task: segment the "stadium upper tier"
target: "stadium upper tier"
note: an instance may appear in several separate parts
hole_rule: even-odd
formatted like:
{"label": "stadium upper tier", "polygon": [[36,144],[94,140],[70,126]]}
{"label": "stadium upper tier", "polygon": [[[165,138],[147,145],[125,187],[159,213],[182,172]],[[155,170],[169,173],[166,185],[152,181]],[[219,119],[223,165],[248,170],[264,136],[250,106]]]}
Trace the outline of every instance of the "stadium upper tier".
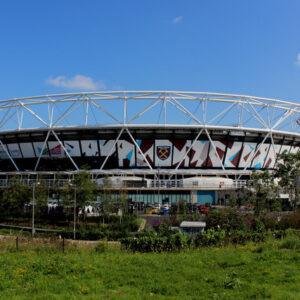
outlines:
{"label": "stadium upper tier", "polygon": [[4,100],[0,101],[0,171],[40,171],[79,170],[84,164],[97,171],[140,169],[180,171],[218,170],[225,172],[229,170],[242,172],[251,169],[275,169],[278,155],[285,151],[294,153],[298,151],[300,144],[299,118],[300,105],[286,101],[248,96],[211,93],[159,91],[131,92],[123,92],[100,92],[52,95]]}

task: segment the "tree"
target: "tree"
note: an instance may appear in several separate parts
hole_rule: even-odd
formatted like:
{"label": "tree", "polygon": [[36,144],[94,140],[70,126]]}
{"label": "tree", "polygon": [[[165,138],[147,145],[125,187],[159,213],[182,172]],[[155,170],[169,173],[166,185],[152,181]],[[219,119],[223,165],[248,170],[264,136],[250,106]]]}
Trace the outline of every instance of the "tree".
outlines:
{"label": "tree", "polygon": [[2,213],[8,215],[12,216],[16,216],[22,214],[24,211],[24,206],[31,201],[32,196],[30,187],[27,185],[21,182],[19,177],[13,177],[8,183],[8,187],[4,188],[0,202],[1,210]]}
{"label": "tree", "polygon": [[299,184],[300,176],[300,152],[294,154],[283,152],[279,157],[279,161],[277,170],[276,175],[279,179],[279,185],[285,192],[289,194],[290,203],[294,210],[296,209],[297,203],[299,200],[300,188]]}
{"label": "tree", "polygon": [[103,225],[104,227],[105,218],[113,209],[113,197],[111,189],[112,189],[112,184],[111,180],[107,177],[106,176],[103,180],[103,182],[100,193],[101,203],[100,208],[101,206],[102,219]]}
{"label": "tree", "polygon": [[75,191],[74,191],[76,188],[76,209],[79,208],[84,212],[85,206],[86,206],[92,201],[95,199],[96,187],[97,189],[96,185],[92,180],[92,174],[86,171],[84,171],[76,174],[75,174],[73,179],[70,183],[65,186],[65,190],[63,191],[64,199],[64,204],[70,204],[71,200],[73,200],[75,196]]}
{"label": "tree", "polygon": [[45,178],[39,177],[35,183],[35,185],[34,187],[32,186],[31,190],[33,193],[32,189],[34,188],[35,189],[34,193],[35,203],[35,207],[37,214],[41,214],[40,215],[46,212],[45,209],[48,204],[49,192],[49,188],[44,179]]}
{"label": "tree", "polygon": [[246,191],[245,197],[254,207],[255,215],[260,215],[264,210],[271,211],[280,209],[279,189],[274,180],[275,178],[270,173],[266,171],[262,173],[258,173],[254,171],[251,176],[251,180],[247,182],[248,187],[248,191]]}

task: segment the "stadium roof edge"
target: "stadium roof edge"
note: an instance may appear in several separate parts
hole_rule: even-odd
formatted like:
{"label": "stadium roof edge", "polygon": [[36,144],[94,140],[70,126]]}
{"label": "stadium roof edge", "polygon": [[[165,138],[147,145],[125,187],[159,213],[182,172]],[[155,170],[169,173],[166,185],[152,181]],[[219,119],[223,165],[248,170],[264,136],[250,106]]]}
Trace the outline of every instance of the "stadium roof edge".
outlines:
{"label": "stadium roof edge", "polygon": [[22,97],[6,99],[0,100],[0,103],[11,102],[17,102],[23,100],[29,100],[46,99],[50,100],[50,98],[57,97],[73,97],[93,95],[116,95],[121,94],[125,97],[127,95],[142,94],[162,94],[160,95],[169,94],[178,94],[196,96],[194,95],[211,96],[222,96],[230,98],[237,98],[244,99],[259,100],[284,104],[300,107],[300,103],[287,101],[279,99],[265,97],[261,97],[241,94],[214,93],[213,92],[181,91],[157,90],[159,91],[109,91],[87,92],[70,93],[56,94],[49,94],[43,95]]}

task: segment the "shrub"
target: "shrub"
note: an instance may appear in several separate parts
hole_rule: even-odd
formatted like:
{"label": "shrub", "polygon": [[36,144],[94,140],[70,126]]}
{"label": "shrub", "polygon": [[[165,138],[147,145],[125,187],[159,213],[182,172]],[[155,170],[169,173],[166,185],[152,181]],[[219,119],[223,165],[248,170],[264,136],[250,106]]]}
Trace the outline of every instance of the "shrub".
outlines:
{"label": "shrub", "polygon": [[252,231],[257,232],[265,232],[266,228],[265,229],[265,225],[260,218],[256,217],[254,219],[253,217],[252,224]]}
{"label": "shrub", "polygon": [[179,232],[178,229],[170,229],[170,228],[167,223],[161,222],[163,223],[161,223],[156,227],[155,228],[156,231],[158,236],[164,237],[168,237]]}
{"label": "shrub", "polygon": [[279,229],[287,229],[289,228],[300,229],[300,213],[298,212],[293,212],[295,213],[285,215],[281,217],[280,222],[279,220],[278,225]]}
{"label": "shrub", "polygon": [[260,217],[261,222],[264,224],[266,230],[271,230],[273,231],[277,229],[278,228],[278,224],[277,217],[276,215],[268,216],[264,215]]}
{"label": "shrub", "polygon": [[218,230],[208,229],[207,231],[199,233],[195,236],[195,245],[196,247],[213,246],[222,246],[224,242],[224,239],[226,235],[226,232],[223,230]]}
{"label": "shrub", "polygon": [[125,238],[121,239],[121,244],[123,249],[129,250],[133,252],[155,252],[159,253],[164,252],[173,252],[182,250],[187,249],[193,246],[193,239],[182,234],[178,233],[165,237],[153,237]]}
{"label": "shrub", "polygon": [[206,219],[206,225],[208,229],[213,229],[218,230],[219,228],[228,232],[232,230],[247,230],[247,227],[245,221],[245,216],[237,211],[232,209],[227,209],[225,210],[211,211],[207,214]]}

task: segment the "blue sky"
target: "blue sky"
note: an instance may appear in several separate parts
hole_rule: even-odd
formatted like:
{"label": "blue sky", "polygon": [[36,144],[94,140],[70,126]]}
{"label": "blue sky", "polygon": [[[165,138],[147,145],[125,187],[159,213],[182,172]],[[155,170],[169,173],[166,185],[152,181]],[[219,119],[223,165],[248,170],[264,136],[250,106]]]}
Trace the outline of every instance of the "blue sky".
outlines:
{"label": "blue sky", "polygon": [[249,0],[203,1],[197,0],[181,1],[175,0],[165,1],[127,0],[109,1],[89,0],[85,1],[69,0],[36,1],[30,0],[11,1],[0,2],[0,27],[1,32],[0,65],[1,99],[55,93],[65,93],[75,91],[100,90],[177,90],[233,93],[278,98],[299,102],[300,96],[300,55],[297,63],[300,50],[300,0]]}

